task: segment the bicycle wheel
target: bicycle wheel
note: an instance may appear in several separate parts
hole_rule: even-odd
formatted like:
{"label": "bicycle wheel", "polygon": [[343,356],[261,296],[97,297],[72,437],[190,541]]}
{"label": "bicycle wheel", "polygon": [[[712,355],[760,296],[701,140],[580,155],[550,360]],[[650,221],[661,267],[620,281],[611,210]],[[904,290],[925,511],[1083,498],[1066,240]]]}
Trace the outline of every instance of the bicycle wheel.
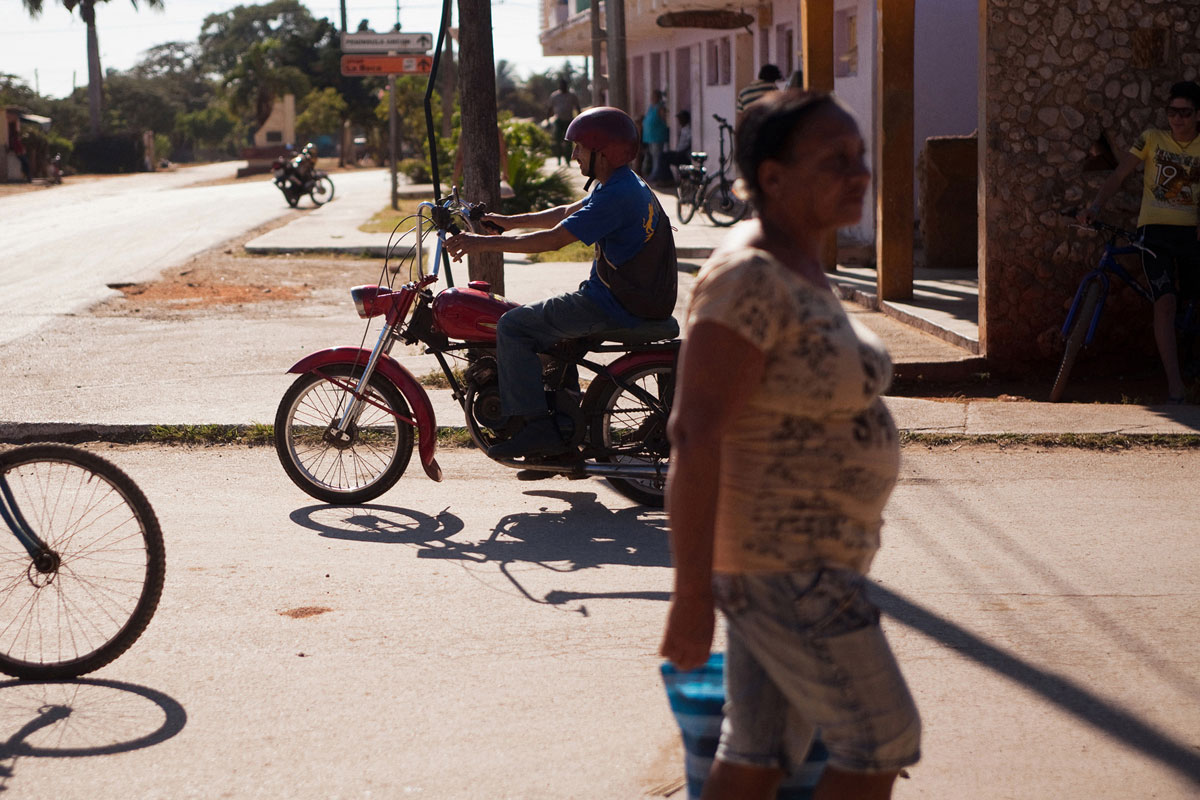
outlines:
{"label": "bicycle wheel", "polygon": [[747,203],[735,195],[730,184],[718,181],[708,193],[704,199],[704,209],[707,216],[714,225],[723,227],[730,226],[741,220],[746,214],[749,207]]}
{"label": "bicycle wheel", "polygon": [[334,193],[334,185],[330,178],[326,176],[320,176],[314,180],[314,184],[309,195],[314,205],[319,206],[333,199]]}
{"label": "bicycle wheel", "polygon": [[158,606],[165,575],[164,541],[154,511],[136,484],[118,467],[97,455],[72,447],[48,444],[20,447],[0,455],[0,471],[11,494],[10,501],[31,530],[51,551],[49,563],[36,565],[17,537],[0,535],[0,671],[22,679],[55,680],[73,678],[105,666],[126,651],[142,634]]}
{"label": "bicycle wheel", "polygon": [[[411,418],[409,407],[400,392],[389,382],[377,375],[372,376],[359,417],[350,427],[345,442],[330,436],[329,431],[339,420],[353,396],[348,390],[316,373],[308,373],[299,377],[286,392],[277,411],[274,432],[276,451],[284,470],[297,486],[314,498],[333,504],[357,504],[373,499],[391,488],[402,475],[410,460],[414,440],[413,427],[405,419]],[[327,376],[355,382],[362,373],[362,368],[336,364],[322,369]]]}
{"label": "bicycle wheel", "polygon": [[697,195],[699,191],[698,185],[689,179],[683,179],[677,188],[677,213],[680,223],[687,224],[693,217],[697,207]]}
{"label": "bicycle wheel", "polygon": [[1096,282],[1092,282],[1085,291],[1076,316],[1067,335],[1064,352],[1058,373],[1049,396],[1050,402],[1059,402],[1064,392],[1072,370],[1083,343],[1099,302],[1100,287]]}
{"label": "bicycle wheel", "polygon": [[640,503],[657,508],[664,506],[665,478],[670,451],[666,427],[673,397],[675,381],[675,355],[665,353],[660,360],[641,364],[619,374],[619,378],[628,385],[637,387],[656,399],[656,404],[652,405],[612,380],[598,378],[589,389],[584,404],[590,411],[592,444],[613,452],[597,458],[598,462],[620,464],[661,466],[662,477],[634,478],[610,477],[605,479],[623,496]]}

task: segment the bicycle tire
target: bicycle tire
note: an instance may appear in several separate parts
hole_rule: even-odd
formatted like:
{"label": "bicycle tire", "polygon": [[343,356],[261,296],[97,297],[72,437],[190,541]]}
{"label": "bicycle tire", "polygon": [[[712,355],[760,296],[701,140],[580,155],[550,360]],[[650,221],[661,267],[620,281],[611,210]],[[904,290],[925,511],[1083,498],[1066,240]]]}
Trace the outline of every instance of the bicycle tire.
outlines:
{"label": "bicycle tire", "polygon": [[680,181],[677,191],[677,211],[680,224],[687,224],[694,217],[698,204],[698,196],[701,187],[689,180]]}
{"label": "bicycle tire", "polygon": [[[350,432],[350,442],[336,445],[325,438],[327,428],[340,417],[350,392],[313,371],[300,376],[284,394],[276,415],[274,433],[276,452],[287,475],[301,489],[314,498],[330,504],[351,505],[374,499],[392,487],[403,474],[411,458],[414,438],[413,427],[401,418],[411,418],[409,407],[402,394],[389,382],[377,375],[372,375],[368,388],[369,396],[385,409],[368,404]],[[357,380],[363,369],[346,364],[326,367],[322,371],[329,376]]]}
{"label": "bicycle tire", "polygon": [[749,204],[735,195],[731,185],[718,181],[706,195],[703,202],[706,215],[713,224],[720,227],[726,227],[731,226],[745,217],[749,209]]}
{"label": "bicycle tire", "polygon": [[40,572],[16,537],[0,537],[0,672],[25,680],[58,680],[75,678],[103,667],[127,651],[144,632],[158,606],[165,577],[165,554],[161,529],[151,505],[134,481],[116,465],[93,453],[64,445],[45,444],[20,447],[0,455],[0,474],[4,475],[20,513],[36,534],[58,557],[53,569]]}
{"label": "bicycle tire", "polygon": [[1050,402],[1060,402],[1072,370],[1082,346],[1099,301],[1100,287],[1094,280],[1086,289],[1077,314],[1067,335],[1062,360],[1049,397]]}
{"label": "bicycle tire", "polygon": [[323,176],[315,178],[314,183],[309,195],[314,205],[318,207],[333,199],[335,189],[332,180],[327,176]]}
{"label": "bicycle tire", "polygon": [[591,423],[591,443],[596,446],[624,452],[597,457],[596,461],[606,463],[653,464],[664,468],[663,477],[653,479],[605,477],[609,484],[622,495],[636,502],[655,508],[662,508],[665,503],[665,470],[669,463],[670,447],[667,436],[667,422],[673,398],[675,379],[675,355],[665,352],[661,358],[645,362],[619,373],[618,377],[627,384],[637,385],[658,399],[662,410],[648,407],[646,403],[611,379],[605,378],[597,379],[589,388],[583,404]]}

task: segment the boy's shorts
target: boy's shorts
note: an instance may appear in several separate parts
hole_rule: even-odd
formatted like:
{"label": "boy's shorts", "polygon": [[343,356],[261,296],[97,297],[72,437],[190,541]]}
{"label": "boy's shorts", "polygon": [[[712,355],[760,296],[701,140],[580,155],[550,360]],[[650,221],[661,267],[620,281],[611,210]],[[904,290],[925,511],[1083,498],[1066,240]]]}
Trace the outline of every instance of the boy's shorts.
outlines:
{"label": "boy's shorts", "polygon": [[717,759],[732,763],[790,771],[803,763],[814,736],[819,736],[829,753],[829,764],[841,770],[860,772],[893,772],[919,761],[920,722],[917,709],[879,625],[879,611],[866,595],[866,577],[849,569],[824,568],[808,572],[713,576],[717,604],[729,622],[726,656],[726,702]]}

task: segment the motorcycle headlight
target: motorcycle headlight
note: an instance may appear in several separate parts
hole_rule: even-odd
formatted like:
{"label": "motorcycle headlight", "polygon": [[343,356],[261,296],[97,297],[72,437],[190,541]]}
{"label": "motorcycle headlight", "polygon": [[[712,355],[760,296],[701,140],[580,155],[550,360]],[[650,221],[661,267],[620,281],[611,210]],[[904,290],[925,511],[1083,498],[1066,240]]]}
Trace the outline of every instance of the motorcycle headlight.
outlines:
{"label": "motorcycle headlight", "polygon": [[351,288],[351,293],[358,315],[362,318],[369,318],[386,314],[392,305],[394,296],[398,293],[387,288],[376,285],[364,285]]}

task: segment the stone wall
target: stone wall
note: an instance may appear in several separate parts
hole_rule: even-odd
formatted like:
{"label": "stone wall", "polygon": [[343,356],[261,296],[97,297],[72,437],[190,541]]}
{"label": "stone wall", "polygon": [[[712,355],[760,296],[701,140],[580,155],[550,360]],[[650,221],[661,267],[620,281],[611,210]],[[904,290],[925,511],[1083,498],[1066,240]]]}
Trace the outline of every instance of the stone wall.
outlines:
{"label": "stone wall", "polygon": [[[1109,171],[1092,169],[1097,142],[1106,138],[1119,159],[1144,127],[1165,127],[1166,94],[1173,81],[1197,79],[1200,62],[1200,0],[980,0],[984,67],[981,71],[981,263],[981,343],[998,370],[1040,369],[1057,357],[1057,332],[1081,276],[1095,264],[1102,241],[1099,235],[1072,227],[1057,211],[1089,202]],[[1109,300],[1095,352],[1103,353],[1103,364],[1113,368],[1156,356],[1151,335],[1149,306],[1124,288]],[[1134,227],[1142,187],[1140,169],[1108,204],[1102,218],[1114,225]],[[1094,356],[1090,367],[1101,366]]]}

